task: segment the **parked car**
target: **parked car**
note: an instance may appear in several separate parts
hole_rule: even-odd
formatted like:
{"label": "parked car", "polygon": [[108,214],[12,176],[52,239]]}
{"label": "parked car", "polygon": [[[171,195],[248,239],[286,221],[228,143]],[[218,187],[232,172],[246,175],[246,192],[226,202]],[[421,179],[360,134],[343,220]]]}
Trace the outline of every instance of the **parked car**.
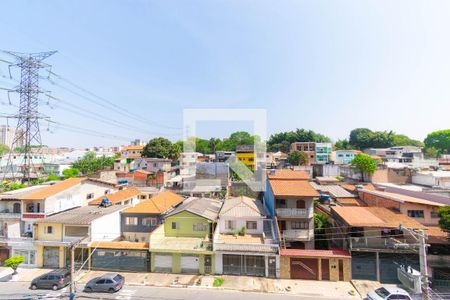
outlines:
{"label": "parked car", "polygon": [[412,300],[412,299],[408,292],[400,288],[388,288],[382,287],[368,293],[366,299],[371,300]]}
{"label": "parked car", "polygon": [[109,273],[99,277],[97,277],[89,281],[86,285],[84,289],[85,292],[108,292],[113,293],[119,291],[123,286],[125,282],[125,278],[121,275],[117,273]]}
{"label": "parked car", "polygon": [[62,288],[66,286],[70,283],[71,279],[70,272],[67,270],[60,269],[62,270],[55,270],[40,276],[32,280],[30,287],[32,290],[41,289],[50,289],[57,290]]}

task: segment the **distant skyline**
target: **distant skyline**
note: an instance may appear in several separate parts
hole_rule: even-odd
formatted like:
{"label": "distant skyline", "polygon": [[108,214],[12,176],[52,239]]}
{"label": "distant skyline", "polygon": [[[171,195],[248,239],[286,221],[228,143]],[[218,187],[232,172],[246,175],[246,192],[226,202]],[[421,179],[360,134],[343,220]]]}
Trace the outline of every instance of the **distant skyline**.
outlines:
{"label": "distant skyline", "polygon": [[[60,124],[41,122],[43,145],[78,147],[119,145],[138,138],[145,140],[162,135],[174,141],[182,138],[183,108],[261,108],[267,110],[268,134],[300,128],[310,129],[328,136],[334,140],[346,138],[352,129],[362,127],[378,130],[391,130],[422,141],[430,131],[450,128],[450,1],[366,1],[362,0],[330,1],[276,1],[164,1],[136,0],[124,1],[88,0],[76,1],[33,1],[17,0],[1,3],[4,13],[0,19],[0,49],[22,52],[59,51],[47,60],[54,72],[69,81],[53,78],[54,84],[43,78],[41,87],[60,101],[42,95],[41,112]],[[198,131],[202,138],[224,137],[237,130],[252,130],[247,122],[236,124],[203,124]],[[0,88],[11,88],[18,83],[9,79],[8,65],[0,61]],[[7,92],[0,89],[0,113],[16,113],[17,107],[9,105]],[[12,104],[18,104],[18,97],[11,94]],[[0,53],[0,59],[11,60],[8,55]],[[17,70],[12,70],[14,79],[20,79]],[[15,126],[15,120],[9,120],[10,125]]]}

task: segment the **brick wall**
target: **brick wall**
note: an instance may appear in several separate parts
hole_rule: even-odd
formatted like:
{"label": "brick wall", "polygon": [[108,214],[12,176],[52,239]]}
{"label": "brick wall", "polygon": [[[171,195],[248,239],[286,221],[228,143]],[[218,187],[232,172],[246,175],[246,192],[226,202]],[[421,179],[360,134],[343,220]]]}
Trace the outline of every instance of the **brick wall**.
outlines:
{"label": "brick wall", "polygon": [[400,210],[400,203],[383,197],[381,196],[374,195],[360,191],[358,192],[361,201],[365,203],[367,206],[376,207],[384,207],[390,209],[395,209]]}

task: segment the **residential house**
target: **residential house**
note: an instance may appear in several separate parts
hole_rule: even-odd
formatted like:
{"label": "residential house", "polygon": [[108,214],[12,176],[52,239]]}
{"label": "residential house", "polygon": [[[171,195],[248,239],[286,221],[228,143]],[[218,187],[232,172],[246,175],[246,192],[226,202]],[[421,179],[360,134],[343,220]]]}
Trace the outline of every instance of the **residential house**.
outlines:
{"label": "residential house", "polygon": [[273,221],[270,217],[266,209],[260,201],[243,196],[225,200],[219,215],[218,225],[215,230],[213,247],[215,252],[215,273],[219,274],[234,275],[244,275],[268,277],[279,277],[279,259],[278,261],[279,247],[278,240],[273,225]]}
{"label": "residential house", "polygon": [[236,149],[236,155],[235,153],[236,158],[251,170],[255,170],[256,162],[256,156],[255,152],[254,145],[238,145]]}
{"label": "residential house", "polygon": [[271,216],[276,218],[281,235],[282,246],[288,248],[293,248],[314,249],[314,222],[313,218],[314,200],[319,199],[319,194],[311,185],[308,180],[309,176],[306,172],[302,172],[289,170],[274,170],[268,177],[266,190],[264,194],[264,204],[268,210]]}
{"label": "residential house", "polygon": [[152,231],[163,222],[163,215],[172,209],[182,201],[184,197],[169,191],[165,191],[149,199],[143,200],[138,204],[123,211],[121,215],[121,230],[123,239],[133,242],[148,242],[149,238],[149,233]]}
{"label": "residential house", "polygon": [[358,192],[361,202],[370,207],[384,207],[401,213],[412,218],[425,225],[437,226],[439,223],[439,216],[437,211],[440,207],[445,206],[445,204],[420,198],[394,193],[375,190],[360,189]]}
{"label": "residential house", "polygon": [[291,144],[290,148],[290,152],[297,151],[303,152],[307,154],[308,158],[308,162],[307,165],[309,165],[313,164],[316,160],[316,143],[314,142],[296,142]]}
{"label": "residential house", "polygon": [[218,214],[222,205],[222,201],[206,198],[198,198],[192,197],[187,199],[180,205],[166,215],[164,223],[150,233],[151,272],[191,273],[209,274],[214,272],[213,234],[215,230]]}
{"label": "residential house", "polygon": [[215,154],[215,160],[218,162],[225,162],[231,157],[235,155],[235,152],[233,151],[216,151]]}
{"label": "residential house", "polygon": [[413,173],[411,180],[413,184],[415,184],[435,188],[450,189],[450,171],[438,170],[440,171],[420,171]]}
{"label": "residential house", "polygon": [[143,150],[144,150],[144,146],[140,145],[135,145],[137,146],[127,146],[122,149],[120,153],[120,157],[115,159],[114,166],[114,170],[124,172],[128,172],[132,170],[136,169],[136,164],[135,160],[141,158]]}
{"label": "residential house", "polygon": [[141,157],[143,158],[136,159],[136,168],[142,170],[144,170],[155,173],[162,171],[163,172],[167,172],[171,171],[172,167],[172,160],[163,158],[153,158]]}
{"label": "residential house", "polygon": [[[118,205],[108,206],[86,206],[75,208],[62,212],[54,214],[36,222],[35,226],[34,243],[36,250],[36,263],[37,267],[53,268],[62,268],[67,267],[70,263],[70,255],[69,248],[72,242],[77,241],[80,243],[75,252],[76,263],[80,266],[89,256],[89,242],[94,241],[111,241],[120,237],[120,212],[129,206]],[[95,256],[92,256],[90,264],[95,267]]]}
{"label": "residential house", "polygon": [[342,187],[338,185],[334,184],[328,184],[324,185],[320,184],[316,184],[315,182],[311,182],[312,187],[319,192],[321,196],[321,200],[326,200],[324,199],[331,198],[325,201],[331,204],[336,204],[344,206],[359,206],[360,204],[358,200],[356,195],[351,193]]}
{"label": "residential house", "polygon": [[100,205],[106,203],[113,205],[135,205],[140,202],[140,197],[141,193],[136,187],[130,187],[125,189],[120,190],[113,193],[109,193],[101,196],[89,202],[89,205]]}
{"label": "residential house", "polygon": [[[20,198],[20,226],[16,222],[14,226],[8,226],[8,237],[7,241],[11,255],[21,255],[28,258],[27,262],[29,266],[35,266],[36,249],[32,241],[35,222],[43,219],[51,215],[80,206],[86,205],[89,200],[117,189],[116,185],[98,180],[83,178],[71,178],[66,180],[49,185],[45,185],[23,191],[19,190],[15,202]],[[20,234],[16,231],[20,228]],[[15,203],[17,210],[19,206]]]}
{"label": "residential house", "polygon": [[315,159],[316,163],[323,164],[328,163],[330,160],[330,156],[332,152],[332,144],[330,143],[316,143],[315,148],[316,152]]}
{"label": "residential house", "polygon": [[333,245],[352,252],[352,279],[375,280],[388,283],[398,283],[397,269],[400,265],[409,266],[417,270],[419,269],[419,260],[417,242],[409,233],[401,228],[420,229],[426,229],[426,227],[418,222],[414,219],[402,214],[383,207],[346,207],[332,206],[331,211],[332,220],[333,220],[331,241]]}
{"label": "residential house", "polygon": [[335,164],[350,164],[356,155],[357,154],[362,152],[358,150],[337,150],[333,152],[332,156]]}

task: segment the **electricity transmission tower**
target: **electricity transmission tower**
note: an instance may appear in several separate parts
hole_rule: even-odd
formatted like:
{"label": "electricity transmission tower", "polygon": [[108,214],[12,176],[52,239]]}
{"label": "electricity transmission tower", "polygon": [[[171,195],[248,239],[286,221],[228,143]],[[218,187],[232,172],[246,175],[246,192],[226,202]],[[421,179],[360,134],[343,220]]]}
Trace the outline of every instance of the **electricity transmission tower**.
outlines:
{"label": "electricity transmission tower", "polygon": [[[51,66],[42,62],[57,51],[35,53],[29,53],[29,54],[6,51],[4,52],[14,57],[16,62],[8,67],[19,67],[21,76],[20,85],[8,92],[18,92],[20,96],[20,101],[18,114],[9,117],[17,119],[17,125],[12,143],[9,152],[7,165],[4,174],[4,180],[10,173],[10,179],[15,180],[21,178],[21,182],[29,182],[34,176],[38,177],[38,171],[33,161],[33,157],[32,146],[36,146],[40,148],[42,144],[39,126],[39,120],[46,118],[40,115],[38,110],[39,98],[39,94],[42,93],[39,86],[39,70],[45,68],[50,69]],[[15,165],[17,166],[17,160],[13,160],[14,152],[17,147],[21,147],[22,152],[17,156],[22,158],[19,175],[17,177],[17,171]]]}

